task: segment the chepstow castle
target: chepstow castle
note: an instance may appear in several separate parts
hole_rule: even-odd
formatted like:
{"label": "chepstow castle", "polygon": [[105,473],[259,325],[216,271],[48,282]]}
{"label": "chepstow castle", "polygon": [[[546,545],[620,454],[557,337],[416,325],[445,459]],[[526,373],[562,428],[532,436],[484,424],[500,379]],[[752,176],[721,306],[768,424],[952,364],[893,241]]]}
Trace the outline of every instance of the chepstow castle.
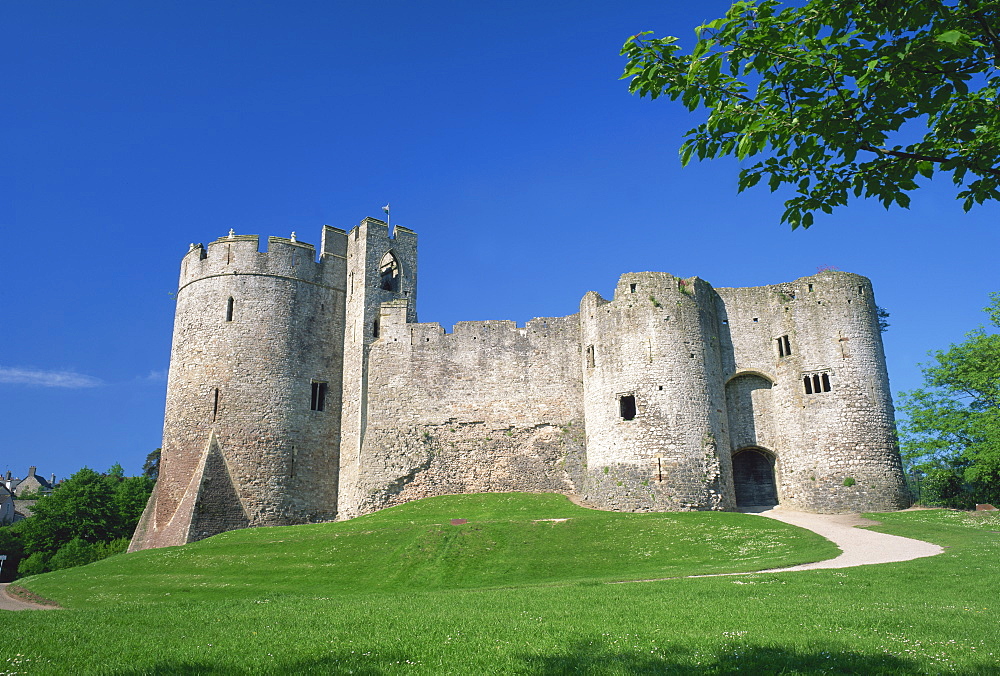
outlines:
{"label": "chepstow castle", "polygon": [[877,313],[868,278],[832,270],[786,283],[750,288],[715,288],[697,277],[681,279],[661,271],[622,275],[611,300],[586,292],[576,315],[532,319],[523,328],[505,320],[458,323],[450,333],[438,324],[417,322],[417,237],[413,231],[369,217],[348,232],[325,225],[319,249],[293,238],[268,237],[264,251],[256,235],[227,235],[207,245],[193,244],[182,261],[168,385],[160,478],[133,539],[132,550],[177,545],[237,528],[304,523],[348,518],[428,496],[472,492],[526,491],[564,493],[600,509],[628,511],[721,510],[775,504],[822,513],[892,510],[908,506]]}

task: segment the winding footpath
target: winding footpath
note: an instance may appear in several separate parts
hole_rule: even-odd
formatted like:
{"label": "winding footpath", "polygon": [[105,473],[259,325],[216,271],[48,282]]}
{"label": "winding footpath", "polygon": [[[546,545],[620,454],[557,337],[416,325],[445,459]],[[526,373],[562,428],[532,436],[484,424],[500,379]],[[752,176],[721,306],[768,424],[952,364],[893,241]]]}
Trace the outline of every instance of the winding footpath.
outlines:
{"label": "winding footpath", "polygon": [[22,600],[8,594],[7,589],[9,583],[0,583],[0,610],[9,610],[13,611],[26,610],[46,610],[57,609],[57,606],[39,604]]}
{"label": "winding footpath", "polygon": [[839,568],[904,561],[937,555],[944,551],[941,546],[919,540],[861,529],[854,526],[878,525],[877,521],[865,519],[856,514],[843,514],[835,515],[804,513],[777,508],[771,508],[756,514],[813,531],[833,542],[843,551],[840,555],[832,559],[784,568],[772,569],[757,572],[779,572]]}
{"label": "winding footpath", "polygon": [[[855,526],[877,525],[878,522],[865,519],[856,514],[826,515],[792,511],[778,508],[749,512],[810,530],[830,540],[843,551],[840,555],[832,559],[789,567],[754,571],[758,573],[769,573],[838,568],[904,561],[937,555],[944,551],[942,547],[923,541],[856,528]],[[0,610],[50,610],[58,607],[29,602],[10,596],[7,591],[8,582],[0,585]],[[723,575],[745,575],[753,573],[724,573]],[[717,575],[692,576],[693,577],[709,577]],[[639,582],[648,580],[634,580]]]}

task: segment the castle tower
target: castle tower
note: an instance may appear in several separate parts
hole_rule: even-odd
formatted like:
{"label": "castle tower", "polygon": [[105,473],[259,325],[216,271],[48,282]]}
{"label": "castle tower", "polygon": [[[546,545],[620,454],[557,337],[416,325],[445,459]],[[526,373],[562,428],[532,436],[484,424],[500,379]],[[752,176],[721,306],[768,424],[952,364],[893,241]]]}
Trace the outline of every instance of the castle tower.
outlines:
{"label": "castle tower", "polygon": [[909,505],[894,429],[894,416],[876,307],[869,279],[841,271],[827,271],[789,283],[763,287],[720,289],[723,350],[725,360],[727,405],[737,502],[743,504],[781,504],[794,509],[825,513],[896,510]]}
{"label": "castle tower", "polygon": [[193,244],[182,262],[169,375],[160,477],[134,537],[130,550],[181,544],[240,527],[293,524],[333,518],[336,513],[343,351],[346,262],[346,239],[344,231],[325,226],[318,263],[314,246],[291,239],[269,237],[266,252],[259,251],[257,235],[228,235],[204,247]]}
{"label": "castle tower", "polygon": [[717,312],[718,298],[710,286],[697,278],[682,280],[665,273],[646,272],[622,275],[611,303],[592,292],[584,296],[580,311],[587,443],[588,484],[586,499],[600,507],[628,511],[657,511],[699,509],[731,509],[734,505],[728,438],[724,420],[725,407]]}
{"label": "castle tower", "polygon": [[357,515],[358,495],[358,472],[367,421],[368,367],[369,348],[380,336],[382,305],[393,301],[406,303],[406,323],[416,323],[417,255],[417,235],[413,232],[397,224],[390,235],[387,222],[367,217],[347,234],[347,277],[346,318],[343,336],[344,348],[344,375],[342,441],[340,459],[340,485],[338,510],[343,517]]}

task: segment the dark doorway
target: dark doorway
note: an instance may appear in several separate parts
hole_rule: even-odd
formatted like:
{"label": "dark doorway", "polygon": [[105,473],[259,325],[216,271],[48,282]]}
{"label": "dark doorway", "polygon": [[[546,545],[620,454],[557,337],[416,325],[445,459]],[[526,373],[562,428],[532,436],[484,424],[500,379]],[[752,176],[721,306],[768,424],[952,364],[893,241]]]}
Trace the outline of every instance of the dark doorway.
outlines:
{"label": "dark doorway", "polygon": [[737,505],[740,508],[755,506],[773,506],[778,504],[778,500],[774,472],[774,462],[772,457],[758,450],[750,449],[741,451],[733,456],[733,465],[734,483]]}

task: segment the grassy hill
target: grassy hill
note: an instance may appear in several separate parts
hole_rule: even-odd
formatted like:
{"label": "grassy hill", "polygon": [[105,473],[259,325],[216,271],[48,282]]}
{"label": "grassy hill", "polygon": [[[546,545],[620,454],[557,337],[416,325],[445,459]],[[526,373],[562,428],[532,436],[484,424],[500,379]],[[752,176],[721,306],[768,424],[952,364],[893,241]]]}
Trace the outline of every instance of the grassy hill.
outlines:
{"label": "grassy hill", "polygon": [[89,566],[26,579],[25,587],[66,604],[66,611],[0,613],[0,673],[73,674],[437,674],[856,673],[860,674],[997,673],[1000,660],[995,573],[1000,547],[1000,517],[937,510],[883,515],[880,530],[936,542],[948,548],[943,555],[915,561],[847,569],[609,584],[604,581],[756,568],[830,556],[830,548],[803,531],[750,515],[707,513],[637,515],[585,511],[557,496],[493,495],[434,498],[343,523],[229,533],[194,545],[120,556]]}
{"label": "grassy hill", "polygon": [[149,550],[39,576],[22,584],[68,608],[98,607],[120,602],[173,603],[182,600],[224,600],[282,595],[332,595],[356,592],[386,592],[621,581],[722,572],[749,571],[831,558],[840,551],[821,536],[775,521],[745,514],[700,512],[643,514],[606,512],[578,507],[562,495],[511,493],[445,496],[409,503],[345,522],[234,531],[182,547]]}

